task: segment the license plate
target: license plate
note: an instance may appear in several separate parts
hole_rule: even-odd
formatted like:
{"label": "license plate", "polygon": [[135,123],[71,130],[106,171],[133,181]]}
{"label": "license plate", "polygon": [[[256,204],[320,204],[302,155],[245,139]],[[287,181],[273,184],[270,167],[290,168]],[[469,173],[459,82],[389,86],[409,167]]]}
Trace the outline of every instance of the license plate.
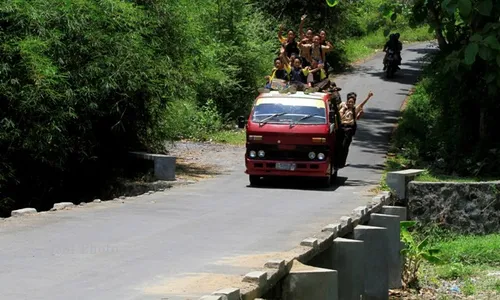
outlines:
{"label": "license plate", "polygon": [[296,166],[295,163],[276,163],[276,169],[281,170],[288,170],[292,171],[295,170]]}

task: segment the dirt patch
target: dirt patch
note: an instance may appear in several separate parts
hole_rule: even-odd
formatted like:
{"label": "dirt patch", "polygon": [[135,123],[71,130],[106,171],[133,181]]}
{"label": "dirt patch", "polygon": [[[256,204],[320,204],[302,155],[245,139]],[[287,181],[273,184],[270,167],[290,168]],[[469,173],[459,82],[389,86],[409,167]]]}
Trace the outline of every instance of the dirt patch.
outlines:
{"label": "dirt patch", "polygon": [[246,288],[250,288],[253,286],[248,283],[242,282],[243,276],[237,275],[229,275],[209,273],[202,273],[198,274],[189,274],[186,276],[181,278],[164,281],[154,285],[149,285],[142,288],[143,293],[150,295],[157,295],[161,297],[165,297],[168,299],[167,295],[172,295],[186,297],[185,299],[199,299],[200,295],[209,295],[220,289],[231,287]]}
{"label": "dirt patch", "polygon": [[312,271],[318,269],[318,268],[311,266],[303,264],[296,260],[295,259],[292,263],[292,267],[290,272],[299,272]]}
{"label": "dirt patch", "polygon": [[245,148],[242,146],[204,142],[178,141],[178,142],[166,144],[166,148],[169,154],[177,157],[176,176],[179,178],[197,181],[223,174],[230,172],[244,165],[244,158]]}
{"label": "dirt patch", "polygon": [[211,178],[222,173],[218,166],[216,165],[205,164],[192,162],[183,157],[179,157],[181,158],[177,158],[176,165],[176,178],[182,180],[186,180],[199,181],[204,179]]}
{"label": "dirt patch", "polygon": [[270,252],[266,253],[251,255],[246,255],[242,256],[226,257],[214,263],[217,265],[226,265],[238,267],[243,267],[252,269],[263,268],[266,262],[273,260],[280,260],[291,261],[296,255],[296,253],[290,252]]}

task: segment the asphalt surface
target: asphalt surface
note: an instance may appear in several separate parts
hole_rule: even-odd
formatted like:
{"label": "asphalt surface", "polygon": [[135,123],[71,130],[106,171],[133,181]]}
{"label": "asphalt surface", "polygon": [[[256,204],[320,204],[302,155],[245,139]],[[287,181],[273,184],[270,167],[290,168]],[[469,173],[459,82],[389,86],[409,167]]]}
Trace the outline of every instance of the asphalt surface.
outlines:
{"label": "asphalt surface", "polygon": [[362,101],[371,89],[375,95],[365,107],[364,119],[359,122],[359,128],[350,150],[348,161],[350,165],[339,172],[339,184],[328,190],[309,189],[296,183],[280,183],[262,188],[250,188],[244,170],[243,149],[240,163],[230,175],[224,175],[195,184],[131,200],[102,203],[65,211],[51,212],[35,216],[0,222],[0,299],[65,299],[194,299],[213,290],[184,290],[179,280],[179,292],[161,288],[190,273],[246,274],[249,268],[213,263],[224,258],[289,250],[299,244],[301,240],[319,231],[324,225],[337,221],[342,215],[349,214],[357,206],[365,204],[372,196],[366,191],[380,181],[389,136],[397,119],[400,108],[420,69],[420,58],[431,49],[429,44],[418,44],[404,49],[402,69],[393,80],[385,80],[382,71],[382,53],[378,54],[352,72],[336,79],[344,101],[347,93],[354,90],[358,95],[358,101]]}

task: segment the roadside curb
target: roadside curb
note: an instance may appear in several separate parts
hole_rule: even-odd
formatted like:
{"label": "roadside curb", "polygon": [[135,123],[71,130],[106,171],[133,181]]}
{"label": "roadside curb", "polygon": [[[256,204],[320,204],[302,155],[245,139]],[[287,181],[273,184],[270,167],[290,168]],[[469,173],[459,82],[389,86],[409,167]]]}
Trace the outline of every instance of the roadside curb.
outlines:
{"label": "roadside curb", "polygon": [[[259,299],[278,284],[291,270],[294,260],[305,264],[317,255],[329,248],[333,245],[335,239],[343,237],[353,232],[355,227],[367,223],[370,219],[371,214],[379,213],[383,211],[383,207],[391,204],[392,193],[385,191],[378,194],[365,206],[360,206],[356,208],[347,216],[343,216],[335,223],[327,225],[314,235],[301,241],[297,247],[291,249],[290,253],[293,253],[293,257],[278,257],[263,263],[262,268],[256,269],[242,276],[242,282],[251,284],[246,288],[234,286],[223,290],[233,291],[234,299],[251,300]],[[238,298],[234,294],[236,290],[240,291]],[[209,299],[207,295],[198,299]],[[216,292],[211,295],[222,295]]]}
{"label": "roadside curb", "polygon": [[[11,213],[11,217],[20,217],[22,216],[36,214],[37,212],[38,211],[34,208],[22,208],[24,209],[13,210]],[[7,219],[6,217],[5,219]]]}
{"label": "roadside curb", "polygon": [[166,181],[162,183],[158,189],[154,189],[144,193],[131,196],[119,196],[119,197],[107,200],[95,199],[92,201],[86,202],[82,202],[78,205],[71,202],[63,202],[55,203],[51,209],[47,211],[38,211],[34,208],[29,207],[15,210],[11,211],[11,216],[4,218],[0,218],[0,222],[5,222],[13,218],[28,217],[44,214],[51,212],[61,211],[68,210],[72,210],[76,208],[81,207],[89,206],[93,204],[119,202],[123,203],[134,200],[138,198],[155,194],[166,191],[174,187],[190,185],[195,183],[197,181],[187,180],[185,181]]}

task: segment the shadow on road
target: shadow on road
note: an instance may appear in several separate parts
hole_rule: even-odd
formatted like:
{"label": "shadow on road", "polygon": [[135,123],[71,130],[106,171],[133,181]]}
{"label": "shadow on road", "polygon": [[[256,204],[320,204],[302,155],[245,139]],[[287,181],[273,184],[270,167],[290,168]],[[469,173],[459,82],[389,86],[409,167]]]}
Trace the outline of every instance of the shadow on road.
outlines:
{"label": "shadow on road", "polygon": [[397,122],[400,114],[400,110],[386,110],[375,108],[367,108],[363,117],[358,123],[358,128],[352,142],[351,149],[354,144],[362,152],[368,153],[385,154],[387,150],[390,137],[395,125]]}
{"label": "shadow on road", "polygon": [[223,174],[223,172],[215,165],[203,165],[191,162],[187,162],[179,158],[176,164],[176,176],[187,179],[199,179],[208,178]]}
{"label": "shadow on road", "polygon": [[259,186],[253,186],[247,185],[248,188],[255,188],[276,189],[297,190],[320,191],[324,191],[333,192],[339,188],[340,186],[344,185],[348,178],[339,176],[332,184],[329,188],[322,187],[320,182],[316,179],[311,177],[264,177]]}
{"label": "shadow on road", "polygon": [[406,49],[406,51],[413,52],[420,54],[424,54],[425,55],[438,52],[439,50],[434,46],[436,45],[430,45],[426,47],[423,47]]}
{"label": "shadow on road", "polygon": [[365,73],[372,76],[377,77],[384,81],[390,82],[394,82],[407,85],[412,85],[416,83],[421,72],[420,68],[422,63],[412,62],[403,62],[401,66],[400,65],[401,70],[397,71],[392,78],[387,78],[386,74],[382,67],[376,70],[372,69]]}

